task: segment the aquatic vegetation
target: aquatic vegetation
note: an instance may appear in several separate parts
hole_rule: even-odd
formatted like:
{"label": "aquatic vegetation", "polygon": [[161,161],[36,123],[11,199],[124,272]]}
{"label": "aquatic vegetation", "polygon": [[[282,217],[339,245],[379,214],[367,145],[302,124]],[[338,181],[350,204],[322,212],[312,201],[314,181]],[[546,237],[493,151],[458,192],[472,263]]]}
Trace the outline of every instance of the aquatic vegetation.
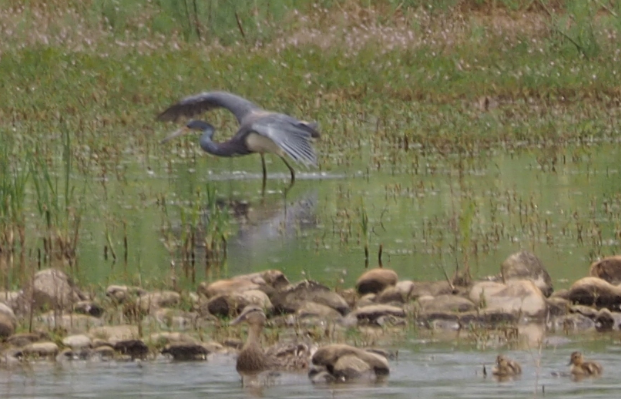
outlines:
{"label": "aquatic vegetation", "polygon": [[[227,269],[278,263],[295,251],[296,260],[286,266],[328,280],[338,275],[351,284],[354,274],[343,275],[344,269],[362,267],[381,251],[380,263],[400,271],[427,277],[450,279],[452,273],[480,276],[494,269],[506,252],[521,248],[537,249],[545,260],[574,265],[618,252],[621,227],[621,199],[615,184],[618,122],[619,6],[573,0],[559,2],[483,1],[470,5],[450,1],[368,2],[350,1],[220,2],[212,3],[133,0],[117,7],[110,3],[57,2],[1,2],[0,82],[5,100],[0,106],[0,166],[4,172],[0,177],[0,255],[5,287],[18,285],[37,266],[61,264],[91,283],[119,278],[142,285],[175,287]],[[265,199],[259,197],[253,170],[256,160],[236,160],[232,173],[228,161],[204,157],[195,142],[181,140],[163,149],[157,143],[168,129],[152,122],[158,110],[183,94],[203,90],[233,90],[271,109],[318,120],[324,136],[319,144],[321,175],[304,176],[288,194],[289,201],[304,197],[307,190],[316,190],[316,205],[299,221],[272,217],[276,211],[286,215],[287,202],[281,198],[283,165],[269,165],[279,178],[269,182]],[[273,240],[253,248],[253,264],[239,251],[229,251],[246,227],[270,221],[282,224],[261,235]],[[224,113],[214,113],[210,121],[226,135],[234,130],[235,120]],[[248,203],[242,215],[236,207],[217,204]],[[257,208],[265,214],[253,220]]]}

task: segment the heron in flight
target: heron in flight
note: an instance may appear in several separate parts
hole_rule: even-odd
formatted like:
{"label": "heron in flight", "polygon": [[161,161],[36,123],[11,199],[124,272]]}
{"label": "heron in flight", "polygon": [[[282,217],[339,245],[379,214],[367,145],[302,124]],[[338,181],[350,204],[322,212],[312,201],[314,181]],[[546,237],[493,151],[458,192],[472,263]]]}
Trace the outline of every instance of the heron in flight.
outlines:
{"label": "heron in flight", "polygon": [[190,131],[201,131],[200,146],[206,152],[217,156],[226,157],[241,156],[257,152],[261,155],[264,188],[267,175],[264,154],[271,153],[278,155],[283,161],[290,171],[292,185],[296,179],[294,170],[285,157],[287,155],[296,162],[308,166],[317,166],[316,154],[311,144],[311,140],[320,137],[316,123],[302,121],[287,115],[264,110],[248,100],[228,92],[215,91],[202,93],[186,97],[174,104],[158,115],[157,119],[161,121],[177,121],[181,116],[190,118],[209,110],[219,108],[225,108],[233,113],[240,125],[238,131],[230,140],[218,143],[213,141],[215,129],[211,124],[198,120],[191,120],[182,128],[176,131],[161,141],[163,143]]}

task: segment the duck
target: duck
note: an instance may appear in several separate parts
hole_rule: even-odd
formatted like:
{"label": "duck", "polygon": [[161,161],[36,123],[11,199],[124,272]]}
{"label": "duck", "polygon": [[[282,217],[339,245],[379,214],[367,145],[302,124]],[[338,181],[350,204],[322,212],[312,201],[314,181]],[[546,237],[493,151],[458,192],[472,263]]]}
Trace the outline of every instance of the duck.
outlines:
{"label": "duck", "polygon": [[236,370],[242,376],[262,373],[268,371],[302,371],[307,369],[309,364],[311,349],[306,343],[278,343],[264,350],[261,344],[261,336],[263,328],[267,320],[266,314],[261,307],[254,305],[249,305],[243,309],[236,319],[234,319],[229,325],[236,325],[244,323],[248,324],[248,335],[245,343],[239,353],[236,362]]}
{"label": "duck", "polygon": [[492,375],[499,377],[508,377],[513,376],[520,375],[522,371],[519,363],[506,357],[502,355],[498,355],[496,359],[496,366],[492,370]]}
{"label": "duck", "polygon": [[361,379],[382,380],[386,378],[389,374],[389,367],[386,352],[372,349],[362,349],[346,344],[330,344],[320,348],[313,354],[312,359],[313,368],[309,371],[309,377],[313,383],[324,382],[344,382]]}
{"label": "duck", "polygon": [[569,365],[570,365],[570,372],[574,377],[593,376],[597,376],[603,373],[603,367],[599,363],[592,361],[585,361],[581,352],[576,351],[571,354]]}

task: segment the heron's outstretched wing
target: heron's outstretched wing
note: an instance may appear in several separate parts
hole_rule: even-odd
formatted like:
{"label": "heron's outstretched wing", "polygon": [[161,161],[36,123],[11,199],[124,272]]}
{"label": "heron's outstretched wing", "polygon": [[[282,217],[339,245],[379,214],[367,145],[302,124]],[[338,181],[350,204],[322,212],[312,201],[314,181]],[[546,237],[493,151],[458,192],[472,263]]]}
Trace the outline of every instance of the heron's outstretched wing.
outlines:
{"label": "heron's outstretched wing", "polygon": [[303,122],[283,114],[270,114],[252,123],[251,130],[270,139],[295,161],[306,166],[317,166],[317,160],[315,152],[311,144],[311,139],[320,137],[316,129],[317,124],[311,123]]}
{"label": "heron's outstretched wing", "polygon": [[199,94],[186,97],[171,106],[158,115],[157,119],[161,121],[176,121],[182,117],[190,118],[212,109],[221,108],[227,109],[233,113],[240,124],[243,118],[252,111],[260,109],[257,105],[239,96],[226,92],[215,91],[217,92],[204,92]]}

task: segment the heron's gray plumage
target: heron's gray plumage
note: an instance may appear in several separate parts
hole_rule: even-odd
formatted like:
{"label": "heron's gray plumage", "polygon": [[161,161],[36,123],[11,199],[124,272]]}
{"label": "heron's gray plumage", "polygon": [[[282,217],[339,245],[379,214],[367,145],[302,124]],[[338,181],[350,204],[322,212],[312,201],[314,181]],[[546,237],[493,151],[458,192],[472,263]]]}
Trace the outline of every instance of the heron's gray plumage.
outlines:
{"label": "heron's gray plumage", "polygon": [[[206,92],[184,98],[158,115],[158,119],[164,121],[176,121],[182,117],[193,117],[204,112],[218,108],[225,108],[232,112],[238,120],[240,126],[236,134],[228,141],[221,143],[212,142],[213,126],[207,135],[207,129],[201,140],[201,146],[206,152],[219,156],[236,156],[259,152],[263,158],[263,153],[270,152],[275,153],[281,157],[291,172],[292,182],[295,178],[295,173],[283,156],[285,154],[297,162],[307,166],[317,166],[317,160],[315,152],[311,144],[312,139],[320,137],[316,123],[302,121],[287,115],[263,110],[255,104],[239,96],[225,92],[218,91],[214,92]],[[196,123],[192,121],[186,126],[191,129],[198,130],[204,129],[206,122]],[[266,179],[265,165],[263,161],[263,175]],[[167,139],[177,136],[181,133],[176,132]],[[257,134],[265,139],[259,139],[251,134]]]}
{"label": "heron's gray plumage", "polygon": [[161,121],[171,121],[176,122],[182,117],[192,118],[202,113],[213,109],[222,108],[227,109],[233,113],[241,125],[243,120],[251,111],[261,109],[257,105],[237,95],[226,92],[216,91],[214,92],[205,92],[195,95],[185,97],[158,115],[157,119]]}

